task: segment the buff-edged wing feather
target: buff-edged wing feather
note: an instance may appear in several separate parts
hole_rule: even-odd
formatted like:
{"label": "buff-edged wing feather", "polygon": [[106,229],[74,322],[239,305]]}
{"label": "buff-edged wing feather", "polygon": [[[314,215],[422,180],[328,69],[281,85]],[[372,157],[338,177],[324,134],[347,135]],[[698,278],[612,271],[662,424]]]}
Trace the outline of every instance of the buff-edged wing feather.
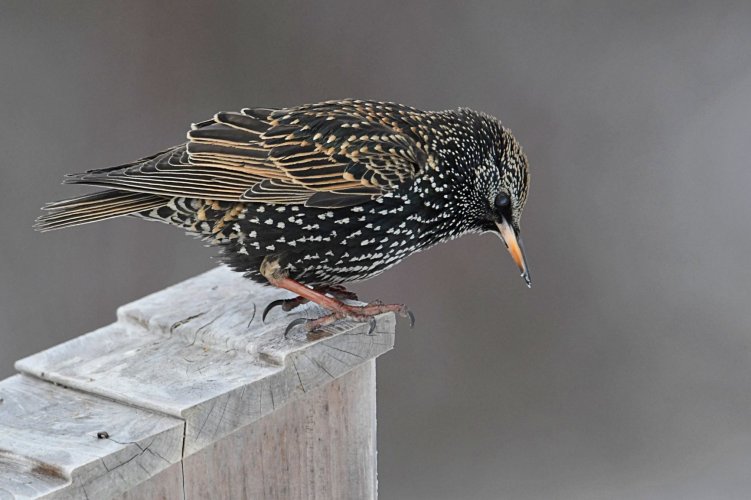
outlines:
{"label": "buff-edged wing feather", "polygon": [[350,100],[325,103],[272,113],[269,117],[272,125],[262,136],[265,145],[270,148],[269,159],[289,176],[288,184],[296,184],[312,192],[307,202],[307,206],[336,207],[353,205],[381,195],[412,179],[424,168],[426,156],[412,137],[398,128],[414,121],[422,112],[401,105]]}
{"label": "buff-edged wing feather", "polygon": [[48,214],[39,219],[40,229],[49,229],[123,215],[156,207],[175,197],[276,204],[300,204],[322,208],[338,208],[360,204],[384,194],[413,179],[425,166],[427,157],[415,135],[410,133],[410,125],[419,123],[423,112],[401,105],[366,101],[344,100],[286,109],[251,108],[236,112],[219,112],[210,120],[194,124],[187,135],[188,142],[131,163],[67,176],[65,182],[103,187],[111,191],[48,205]]}
{"label": "buff-edged wing feather", "polygon": [[169,199],[158,195],[114,190],[106,190],[71,199],[47,204],[43,209],[45,213],[37,218],[34,228],[42,232],[95,222],[125,215],[157,208],[164,205]]}
{"label": "buff-edged wing feather", "polygon": [[128,165],[69,176],[65,181],[161,195],[209,198],[227,201],[255,201],[271,203],[310,204],[322,199],[333,206],[352,205],[380,195],[413,178],[424,167],[426,156],[411,136],[393,127],[398,123],[404,125],[421,113],[409,107],[363,101],[338,101],[303,107],[278,110],[246,109],[239,113],[220,112],[212,119],[195,125],[188,133],[188,143]]}

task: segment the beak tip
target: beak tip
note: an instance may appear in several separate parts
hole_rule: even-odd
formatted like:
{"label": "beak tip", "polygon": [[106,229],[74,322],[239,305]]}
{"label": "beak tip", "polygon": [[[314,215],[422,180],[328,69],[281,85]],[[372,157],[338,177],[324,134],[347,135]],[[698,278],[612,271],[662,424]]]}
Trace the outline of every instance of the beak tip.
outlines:
{"label": "beak tip", "polygon": [[521,276],[524,279],[527,286],[527,287],[531,289],[532,285],[530,277],[526,273],[522,273]]}

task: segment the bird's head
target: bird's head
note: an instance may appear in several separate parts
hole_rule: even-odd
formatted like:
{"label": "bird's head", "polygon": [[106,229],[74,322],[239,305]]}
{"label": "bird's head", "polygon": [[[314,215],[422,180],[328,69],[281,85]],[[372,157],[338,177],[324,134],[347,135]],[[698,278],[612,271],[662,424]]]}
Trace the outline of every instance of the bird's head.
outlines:
{"label": "bird's head", "polygon": [[523,208],[526,202],[529,180],[529,175],[527,158],[509,130],[504,128],[503,133],[506,137],[507,146],[501,156],[498,166],[500,177],[496,190],[492,194],[492,207],[493,221],[501,238],[519,269],[527,285],[531,287],[531,278],[520,233],[520,221]]}
{"label": "bird's head", "polygon": [[517,266],[528,286],[532,284],[520,232],[520,220],[527,197],[529,181],[528,161],[521,147],[508,128],[503,127],[497,119],[481,113],[474,113],[471,118],[473,131],[475,131],[479,154],[474,155],[471,167],[474,171],[471,201],[476,227],[485,232],[494,232],[500,237]]}

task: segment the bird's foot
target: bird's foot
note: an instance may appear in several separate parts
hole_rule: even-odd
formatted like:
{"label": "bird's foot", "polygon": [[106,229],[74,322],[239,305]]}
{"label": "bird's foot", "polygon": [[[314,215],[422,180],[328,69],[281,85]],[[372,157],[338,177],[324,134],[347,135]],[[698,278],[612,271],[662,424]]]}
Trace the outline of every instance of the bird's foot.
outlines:
{"label": "bird's foot", "polygon": [[[309,299],[300,296],[289,299],[280,299],[273,301],[267,305],[263,312],[262,319],[264,322],[269,312],[276,307],[281,307],[283,311],[288,312],[309,301]],[[348,290],[340,285],[324,285],[326,286],[314,287],[316,291],[323,294],[327,294],[341,301],[346,300],[358,300],[357,294]]]}
{"label": "bird's foot", "polygon": [[[342,319],[350,319],[356,321],[368,322],[370,326],[369,334],[373,334],[376,324],[375,315],[391,312],[410,319],[410,327],[414,326],[415,319],[413,314],[402,304],[384,304],[378,301],[362,306],[355,306],[344,303],[339,297],[345,299],[357,297],[339,285],[332,286],[330,285],[320,286],[316,290],[286,276],[279,268],[277,260],[264,260],[260,272],[268,279],[270,284],[290,291],[330,311],[328,315],[315,319],[300,318],[290,323],[285,331],[284,336],[287,337],[290,331],[299,326],[303,326],[309,335],[318,329]],[[270,308],[278,304],[283,306],[287,303],[276,301],[266,308],[265,315]]]}
{"label": "bird's foot", "polygon": [[291,322],[287,327],[284,334],[285,338],[294,329],[299,326],[303,328],[307,333],[312,333],[319,330],[323,327],[330,325],[342,319],[347,319],[359,322],[367,322],[369,325],[368,335],[373,335],[376,327],[376,316],[383,313],[393,312],[403,317],[409,318],[410,322],[410,327],[413,327],[415,322],[415,316],[407,307],[401,304],[384,304],[378,301],[364,306],[353,306],[342,304],[329,314],[316,319],[299,318]]}

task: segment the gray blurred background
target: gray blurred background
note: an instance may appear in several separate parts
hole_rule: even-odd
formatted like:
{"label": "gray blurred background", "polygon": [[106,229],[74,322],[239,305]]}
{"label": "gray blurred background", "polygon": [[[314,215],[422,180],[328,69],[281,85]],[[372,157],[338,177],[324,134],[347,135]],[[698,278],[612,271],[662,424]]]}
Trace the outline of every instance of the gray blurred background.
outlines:
{"label": "gray blurred background", "polygon": [[498,116],[514,131],[528,153],[532,169],[531,192],[522,227],[535,285],[527,290],[497,237],[467,237],[411,258],[385,275],[356,287],[364,297],[407,302],[418,316],[414,331],[401,324],[396,349],[379,360],[379,480],[382,499],[738,499],[751,497],[751,173],[751,2],[534,2],[520,0],[508,2],[126,2],[0,2],[0,231],[0,378],[13,374],[12,361],[111,322],[117,306],[213,267],[213,252],[168,226],[124,219],[40,236],[30,228],[41,204],[84,191],[58,185],[62,174],[126,162],[182,141],[189,123],[244,106],[285,106],[351,96],[396,101],[429,110],[470,106]]}

